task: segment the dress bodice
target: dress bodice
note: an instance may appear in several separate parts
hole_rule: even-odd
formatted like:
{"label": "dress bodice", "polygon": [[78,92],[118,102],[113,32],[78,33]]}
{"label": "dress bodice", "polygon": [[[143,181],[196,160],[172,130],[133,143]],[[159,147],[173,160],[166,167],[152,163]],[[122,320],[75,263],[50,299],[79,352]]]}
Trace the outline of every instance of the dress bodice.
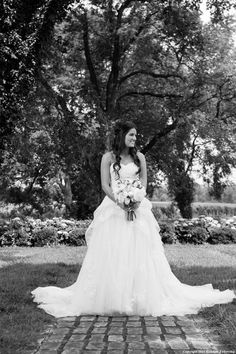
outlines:
{"label": "dress bodice", "polygon": [[130,162],[130,163],[123,165],[125,164],[120,163],[121,167],[119,171],[119,177],[117,175],[113,167],[114,163],[113,162],[110,166],[111,186],[115,186],[114,185],[118,179],[119,178],[122,180],[127,179],[133,180],[139,178],[138,169],[139,169],[138,167],[134,162]]}

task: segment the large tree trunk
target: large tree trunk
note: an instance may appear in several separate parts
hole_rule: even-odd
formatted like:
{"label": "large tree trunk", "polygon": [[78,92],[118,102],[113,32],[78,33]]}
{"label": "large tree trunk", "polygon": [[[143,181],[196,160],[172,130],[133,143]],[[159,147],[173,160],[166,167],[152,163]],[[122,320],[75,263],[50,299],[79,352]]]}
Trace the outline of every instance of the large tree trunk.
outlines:
{"label": "large tree trunk", "polygon": [[192,217],[192,209],[191,204],[193,200],[193,181],[187,174],[183,174],[178,176],[176,180],[174,196],[175,200],[176,201],[179,208],[181,214],[183,218],[191,219]]}
{"label": "large tree trunk", "polygon": [[59,183],[62,193],[64,197],[64,201],[66,208],[66,214],[69,215],[71,210],[72,202],[72,196],[71,183],[69,175],[65,174],[64,172],[60,171],[59,174]]}

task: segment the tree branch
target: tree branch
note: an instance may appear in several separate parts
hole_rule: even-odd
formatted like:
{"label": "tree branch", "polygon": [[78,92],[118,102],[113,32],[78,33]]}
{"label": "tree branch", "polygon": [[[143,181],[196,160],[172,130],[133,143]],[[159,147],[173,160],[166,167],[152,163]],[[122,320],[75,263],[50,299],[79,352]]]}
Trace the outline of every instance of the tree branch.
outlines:
{"label": "tree branch", "polygon": [[155,12],[148,15],[146,17],[144,21],[139,27],[135,33],[130,39],[126,46],[124,47],[123,52],[125,53],[129,48],[135,41],[137,38],[142,32],[145,28],[146,24],[148,23],[152,16],[156,14],[157,12],[156,10]]}
{"label": "tree branch", "polygon": [[136,75],[141,74],[153,77],[154,78],[160,78],[167,79],[171,77],[175,77],[180,79],[183,80],[185,79],[179,75],[174,73],[170,74],[157,74],[157,73],[146,70],[144,70],[140,69],[130,73],[122,77],[119,81],[120,86],[124,81],[125,81],[131,77]]}
{"label": "tree branch", "polygon": [[85,11],[83,18],[83,33],[84,49],[86,60],[87,66],[89,71],[90,77],[91,82],[97,94],[100,99],[100,103],[101,101],[101,94],[99,84],[97,78],[91,55],[89,44],[89,34],[88,23],[87,14]]}
{"label": "tree branch", "polygon": [[194,157],[195,156],[196,146],[195,142],[196,142],[198,136],[196,135],[193,140],[192,145],[192,149],[190,157],[187,168],[186,169],[185,173],[188,174],[189,171],[192,166]]}
{"label": "tree branch", "polygon": [[130,96],[134,96],[138,95],[143,96],[149,96],[159,98],[182,98],[183,96],[178,94],[168,93],[155,93],[147,91],[140,92],[138,91],[130,91],[125,93],[118,98],[117,101],[119,101],[125,97]]}
{"label": "tree branch", "polygon": [[52,99],[57,103],[55,104],[60,106],[64,116],[67,120],[70,120],[73,115],[74,117],[74,113],[69,110],[67,106],[67,103],[64,97],[58,93],[53,90],[53,89],[47,81],[42,75],[41,73],[38,73],[38,76],[39,80],[42,85],[47,91],[52,98]]}
{"label": "tree branch", "polygon": [[130,4],[133,0],[126,0],[120,7],[118,11],[115,30],[113,50],[111,64],[111,69],[106,88],[106,110],[110,110],[109,109],[113,102],[112,97],[114,93],[115,87],[117,86],[118,82],[119,71],[120,53],[120,38],[118,32],[121,26],[122,20],[122,16],[124,11]]}
{"label": "tree branch", "polygon": [[160,138],[165,136],[175,129],[177,129],[176,128],[178,124],[178,119],[174,120],[172,124],[168,125],[162,130],[154,135],[152,139],[147,143],[141,151],[144,154],[146,154],[156,143]]}
{"label": "tree branch", "polygon": [[[120,7],[118,11],[114,36],[114,41],[112,57],[111,64],[111,69],[109,77],[107,82],[106,93],[106,110],[109,110],[114,102],[113,103],[114,93],[116,88],[118,84],[118,80],[120,69],[120,65],[119,67],[121,55],[120,38],[120,36],[118,32],[121,27],[122,23],[122,18],[124,11],[134,0],[125,0],[123,4]],[[146,0],[137,0],[140,2],[144,2]]]}

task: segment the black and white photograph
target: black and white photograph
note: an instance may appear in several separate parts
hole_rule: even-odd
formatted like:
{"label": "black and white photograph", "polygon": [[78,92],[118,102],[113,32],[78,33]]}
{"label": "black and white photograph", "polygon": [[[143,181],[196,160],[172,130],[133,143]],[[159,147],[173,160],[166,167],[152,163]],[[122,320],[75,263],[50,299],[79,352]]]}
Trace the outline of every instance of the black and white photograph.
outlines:
{"label": "black and white photograph", "polygon": [[0,4],[0,354],[205,354],[216,353],[236,354],[236,0],[2,0]]}

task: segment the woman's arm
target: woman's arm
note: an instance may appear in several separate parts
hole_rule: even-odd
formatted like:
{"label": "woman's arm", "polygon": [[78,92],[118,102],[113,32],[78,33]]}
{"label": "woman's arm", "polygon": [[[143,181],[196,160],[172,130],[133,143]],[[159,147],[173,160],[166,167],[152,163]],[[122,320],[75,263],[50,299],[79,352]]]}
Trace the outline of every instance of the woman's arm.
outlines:
{"label": "woman's arm", "polygon": [[147,173],[146,160],[144,154],[140,153],[142,152],[137,152],[137,155],[140,161],[140,166],[141,170],[139,174],[139,177],[141,182],[145,189],[146,191],[147,185]]}
{"label": "woman's arm", "polygon": [[112,189],[110,185],[110,170],[111,158],[111,154],[109,151],[102,156],[101,165],[100,172],[101,170],[101,182],[102,188],[105,193],[112,201],[116,202]]}
{"label": "woman's arm", "polygon": [[121,203],[116,202],[112,189],[110,185],[110,166],[112,162],[111,153],[108,152],[104,154],[101,161],[101,182],[102,188],[106,195],[114,202],[123,209],[124,209],[124,205]]}

